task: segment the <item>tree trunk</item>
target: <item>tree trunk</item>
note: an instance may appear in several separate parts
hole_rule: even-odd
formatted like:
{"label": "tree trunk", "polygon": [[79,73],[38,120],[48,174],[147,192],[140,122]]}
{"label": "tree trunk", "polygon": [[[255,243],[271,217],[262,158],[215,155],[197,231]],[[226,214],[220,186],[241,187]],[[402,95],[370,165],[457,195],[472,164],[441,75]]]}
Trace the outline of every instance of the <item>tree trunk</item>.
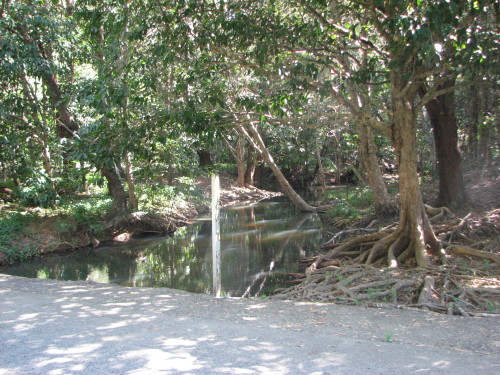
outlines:
{"label": "tree trunk", "polygon": [[85,167],[85,163],[82,158],[80,161],[80,168],[81,178],[82,190],[84,193],[87,189],[86,171]]}
{"label": "tree trunk", "polygon": [[53,170],[51,157],[50,150],[48,146],[49,145],[44,145],[42,153],[42,159],[45,171],[46,171],[47,175],[51,178],[53,177]]}
{"label": "tree trunk", "polygon": [[56,110],[58,122],[57,128],[59,137],[62,138],[72,138],[74,134],[78,129],[78,125],[72,117],[68,109],[67,104],[62,95],[58,81],[56,76],[47,73],[42,75],[42,79],[48,90],[47,90],[51,103]]}
{"label": "tree trunk", "polygon": [[199,157],[199,166],[202,168],[206,168],[210,166],[213,166],[213,163],[209,151],[205,150],[201,149],[203,150],[198,150],[197,153]]}
{"label": "tree trunk", "polygon": [[130,210],[134,211],[138,210],[138,202],[135,191],[135,183],[133,175],[131,162],[130,157],[130,153],[126,152],[125,162],[125,166],[126,166],[125,170],[126,178],[128,186],[129,204]]}
{"label": "tree trunk", "polygon": [[[431,122],[435,143],[437,163],[439,179],[439,192],[436,205],[441,206],[446,206],[452,208],[456,208],[466,201],[466,195],[461,164],[461,160],[457,145],[458,144],[457,123],[455,112],[454,92],[450,92],[440,96],[428,102],[425,106]],[[439,89],[445,89],[454,86],[454,79],[451,79],[439,87]],[[422,89],[420,94],[426,94]]]}
{"label": "tree trunk", "polygon": [[106,167],[102,167],[101,171],[103,175],[107,180],[109,192],[113,200],[113,205],[111,209],[107,215],[107,220],[119,221],[128,216],[129,212],[127,205],[127,195],[125,191],[118,175],[113,168]]}
{"label": "tree trunk", "polygon": [[248,131],[240,125],[239,129],[247,138],[250,143],[261,156],[273,172],[277,180],[284,192],[296,207],[302,211],[316,211],[317,209],[306,202],[298,195],[286,179],[268,151],[256,127],[253,124],[247,127]]}
{"label": "tree trunk", "polygon": [[337,185],[341,184],[341,162],[340,147],[340,143],[337,138],[337,136],[335,136],[335,144],[334,159],[334,163],[336,168],[335,173],[335,184]]}
{"label": "tree trunk", "polygon": [[237,144],[236,149],[236,158],[238,174],[237,185],[240,187],[244,188],[245,186],[245,149],[244,140],[242,136],[238,136]]}
{"label": "tree trunk", "polygon": [[248,146],[247,155],[247,164],[245,172],[245,185],[248,185],[253,186],[255,183],[254,179],[255,175],[256,165],[255,151],[251,145]]}
{"label": "tree trunk", "polygon": [[390,199],[377,159],[373,133],[371,127],[364,123],[359,122],[358,127],[359,143],[360,161],[361,167],[370,188],[373,194],[375,210],[375,213],[379,216],[386,216],[386,215],[394,212],[394,206],[391,204]]}
{"label": "tree trunk", "polygon": [[400,90],[396,90],[404,85],[397,86],[392,96],[393,108],[393,135],[392,139],[395,150],[399,173],[400,216],[398,228],[395,232],[377,243],[372,249],[367,261],[369,264],[379,252],[388,248],[387,252],[389,265],[394,267],[411,257],[415,257],[419,266],[425,266],[429,264],[429,252],[437,253],[440,248],[439,243],[435,236],[427,216],[420,191],[417,167],[416,121],[411,99],[398,97]]}

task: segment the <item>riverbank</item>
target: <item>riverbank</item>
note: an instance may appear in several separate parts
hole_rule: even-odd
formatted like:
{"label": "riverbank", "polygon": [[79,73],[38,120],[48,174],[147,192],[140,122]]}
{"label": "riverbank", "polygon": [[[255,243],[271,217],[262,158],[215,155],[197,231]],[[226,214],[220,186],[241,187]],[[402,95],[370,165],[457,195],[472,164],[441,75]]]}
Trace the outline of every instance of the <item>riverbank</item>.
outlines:
{"label": "riverbank", "polygon": [[[0,230],[0,266],[23,261],[30,258],[53,252],[59,252],[87,247],[98,247],[105,243],[126,242],[135,236],[146,233],[156,233],[157,227],[148,232],[148,227],[143,227],[146,218],[160,223],[166,234],[190,223],[196,217],[209,211],[210,197],[210,176],[196,179],[193,186],[186,186],[186,190],[192,188],[197,190],[191,195],[185,194],[186,199],[173,200],[166,204],[160,199],[148,209],[148,213],[135,213],[134,216],[138,218],[136,228],[134,221],[126,227],[111,228],[103,219],[107,209],[102,200],[92,201],[93,197],[75,196],[75,204],[64,212],[56,209],[24,208],[14,204],[0,204],[0,217],[12,219]],[[237,186],[234,177],[227,175],[221,175],[221,207],[234,205],[247,204],[283,194],[250,187],[241,188]],[[176,188],[182,191],[183,185]]]}
{"label": "riverbank", "polygon": [[201,374],[228,373],[263,374],[464,374],[497,374],[500,368],[498,320],[494,318],[464,318],[419,311],[368,309],[360,306],[272,301],[265,299],[216,298],[163,288],[129,288],[85,282],[62,282],[0,275],[0,293],[2,300],[0,307],[0,339],[4,344],[0,353],[0,374],[23,375],[58,373],[71,374],[163,374],[178,373]]}

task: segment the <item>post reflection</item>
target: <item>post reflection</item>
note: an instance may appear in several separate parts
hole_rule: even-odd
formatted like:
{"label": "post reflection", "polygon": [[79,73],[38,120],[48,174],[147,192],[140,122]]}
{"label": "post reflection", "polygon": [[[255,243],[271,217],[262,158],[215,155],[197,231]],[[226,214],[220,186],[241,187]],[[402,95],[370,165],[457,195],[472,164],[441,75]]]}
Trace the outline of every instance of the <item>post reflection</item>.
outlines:
{"label": "post reflection", "polygon": [[[84,249],[68,254],[55,254],[7,269],[5,273],[22,276],[67,280],[86,280],[135,287],[166,287],[198,293],[212,293],[212,280],[211,221],[203,218],[192,225],[181,228],[170,238],[149,238],[135,241],[131,244],[90,249]],[[301,257],[313,255],[320,248],[322,241],[321,221],[318,215],[297,212],[294,207],[285,202],[272,201],[259,203],[236,209],[225,209],[220,211],[221,293],[227,296],[250,296],[270,294],[274,288],[288,285],[287,273],[298,272],[298,261]]]}

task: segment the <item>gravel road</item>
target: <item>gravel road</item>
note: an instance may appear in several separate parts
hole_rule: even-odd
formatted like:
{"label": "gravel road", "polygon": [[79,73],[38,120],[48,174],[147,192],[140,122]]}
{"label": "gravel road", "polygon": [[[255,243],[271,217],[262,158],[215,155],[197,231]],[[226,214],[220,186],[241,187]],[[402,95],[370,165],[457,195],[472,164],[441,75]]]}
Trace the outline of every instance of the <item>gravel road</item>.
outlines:
{"label": "gravel road", "polygon": [[378,309],[310,303],[281,302],[262,299],[221,299],[162,288],[126,288],[113,285],[81,282],[65,282],[0,275],[0,375],[63,374],[312,374],[500,374],[500,343],[499,318],[465,318],[420,311]]}

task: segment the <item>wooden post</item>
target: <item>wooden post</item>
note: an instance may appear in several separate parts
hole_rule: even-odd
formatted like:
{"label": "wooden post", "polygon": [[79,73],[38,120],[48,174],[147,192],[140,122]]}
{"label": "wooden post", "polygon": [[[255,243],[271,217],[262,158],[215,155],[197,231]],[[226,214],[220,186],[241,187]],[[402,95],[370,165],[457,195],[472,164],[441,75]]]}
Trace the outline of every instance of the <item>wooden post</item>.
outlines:
{"label": "wooden post", "polygon": [[212,249],[213,271],[213,294],[217,297],[221,297],[221,261],[220,238],[220,185],[219,176],[216,174],[212,174],[211,179],[211,187],[212,203],[211,207],[212,211]]}

